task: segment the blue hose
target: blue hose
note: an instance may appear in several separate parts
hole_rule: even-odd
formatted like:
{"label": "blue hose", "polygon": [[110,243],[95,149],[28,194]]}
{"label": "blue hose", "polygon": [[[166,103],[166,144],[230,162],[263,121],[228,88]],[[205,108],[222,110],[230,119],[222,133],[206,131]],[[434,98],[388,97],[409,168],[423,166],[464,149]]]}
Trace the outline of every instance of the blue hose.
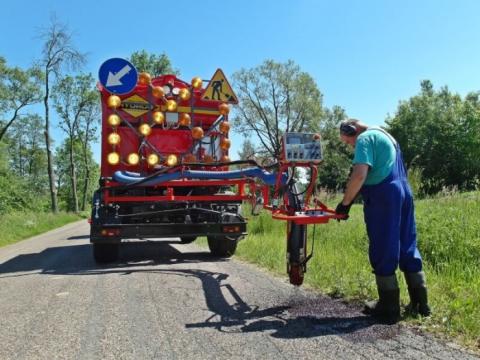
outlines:
{"label": "blue hose", "polygon": [[[161,174],[146,181],[141,183],[141,186],[152,186],[161,184],[161,183],[184,178],[189,179],[207,179],[211,180],[226,179],[230,180],[234,179],[251,178],[258,178],[268,185],[275,185],[277,178],[277,174],[268,172],[263,169],[255,167],[256,168],[250,168],[231,171],[209,171],[187,170],[180,172]],[[139,175],[141,174],[125,171],[116,171],[113,176],[113,179],[117,182],[124,184],[131,184],[141,181],[146,178]],[[281,180],[281,184],[285,184],[287,180],[286,174],[284,174]]]}

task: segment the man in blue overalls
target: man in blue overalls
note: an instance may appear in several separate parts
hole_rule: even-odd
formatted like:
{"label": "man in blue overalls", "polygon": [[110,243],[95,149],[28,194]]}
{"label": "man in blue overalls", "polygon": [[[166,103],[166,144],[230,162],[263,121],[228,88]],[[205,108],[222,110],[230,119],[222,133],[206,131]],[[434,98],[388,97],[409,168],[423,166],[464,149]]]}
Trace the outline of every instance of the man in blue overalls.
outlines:
{"label": "man in blue overalls", "polygon": [[395,272],[398,266],[404,273],[410,297],[410,303],[407,308],[409,312],[428,316],[431,312],[428,305],[425,275],[422,269],[422,260],[417,247],[413,200],[404,165],[401,151],[399,145],[393,137],[381,128],[372,128],[356,120],[352,119],[340,123],[340,136],[342,141],[354,147],[353,169],[348,181],[343,199],[336,208],[337,213],[344,214],[346,219],[351,206],[358,192],[362,194],[364,206],[364,215],[369,241],[369,259],[375,275],[379,298],[378,301],[367,303],[365,312],[390,323],[398,321],[400,314],[399,288]]}

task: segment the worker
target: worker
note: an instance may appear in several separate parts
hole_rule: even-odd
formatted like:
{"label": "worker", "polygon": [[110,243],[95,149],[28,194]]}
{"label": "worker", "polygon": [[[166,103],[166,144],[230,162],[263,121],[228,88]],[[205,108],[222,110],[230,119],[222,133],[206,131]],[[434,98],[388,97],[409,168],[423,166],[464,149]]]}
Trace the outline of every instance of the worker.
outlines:
{"label": "worker", "polygon": [[336,208],[336,213],[344,215],[344,220],[348,219],[349,210],[358,193],[362,194],[364,207],[364,218],[369,239],[369,259],[375,275],[379,299],[366,304],[364,312],[388,323],[396,323],[400,317],[400,295],[396,274],[397,266],[404,272],[411,303],[406,307],[408,312],[428,316],[432,313],[428,304],[425,275],[422,269],[422,261],[417,245],[416,230],[412,192],[408,183],[406,171],[398,142],[384,130],[378,127],[369,127],[355,118],[340,123],[340,137],[343,142],[354,147],[353,167],[347,183],[343,198]]}

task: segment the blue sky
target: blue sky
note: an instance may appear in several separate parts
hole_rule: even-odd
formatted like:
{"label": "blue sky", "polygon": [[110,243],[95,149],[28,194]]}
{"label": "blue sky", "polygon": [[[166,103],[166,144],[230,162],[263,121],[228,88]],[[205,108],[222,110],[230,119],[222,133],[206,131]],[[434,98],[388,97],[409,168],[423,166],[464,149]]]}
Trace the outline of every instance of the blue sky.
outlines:
{"label": "blue sky", "polygon": [[[365,0],[337,1],[291,0],[199,1],[189,0],[169,2],[163,1],[104,1],[19,0],[3,2],[0,15],[0,55],[6,58],[9,65],[28,66],[40,56],[41,42],[36,36],[39,28],[48,26],[50,15],[54,12],[59,20],[67,24],[74,33],[74,41],[78,49],[88,53],[88,62],[84,70],[97,76],[100,65],[110,57],[127,57],[134,51],[144,49],[152,53],[166,53],[186,81],[197,75],[208,80],[217,68],[222,68],[228,77],[241,68],[255,67],[268,58],[280,62],[291,59],[312,76],[323,94],[325,106],[339,105],[345,108],[348,114],[372,124],[382,124],[387,114],[394,114],[399,101],[407,99],[417,93],[421,79],[430,79],[436,88],[446,85],[453,91],[464,95],[470,91],[480,91],[480,1],[412,0]],[[231,155],[235,157],[241,143],[241,136],[233,136]],[[95,154],[98,160],[99,148],[98,144]]]}

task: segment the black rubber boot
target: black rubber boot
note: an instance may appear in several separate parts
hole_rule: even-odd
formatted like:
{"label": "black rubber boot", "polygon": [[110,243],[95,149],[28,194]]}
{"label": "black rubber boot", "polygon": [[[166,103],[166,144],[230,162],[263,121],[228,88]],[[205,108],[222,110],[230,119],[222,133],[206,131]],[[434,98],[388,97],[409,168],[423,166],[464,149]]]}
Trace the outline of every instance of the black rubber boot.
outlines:
{"label": "black rubber boot", "polygon": [[410,304],[406,308],[407,312],[413,315],[419,314],[426,317],[431,315],[431,310],[428,304],[428,297],[424,271],[414,273],[405,273],[405,278],[407,283],[409,296],[410,296]]}
{"label": "black rubber boot", "polygon": [[364,313],[372,316],[383,323],[390,324],[394,324],[400,320],[400,292],[397,280],[396,275],[386,277],[382,276],[376,276],[376,280],[379,299],[378,301],[373,301],[365,303]]}

